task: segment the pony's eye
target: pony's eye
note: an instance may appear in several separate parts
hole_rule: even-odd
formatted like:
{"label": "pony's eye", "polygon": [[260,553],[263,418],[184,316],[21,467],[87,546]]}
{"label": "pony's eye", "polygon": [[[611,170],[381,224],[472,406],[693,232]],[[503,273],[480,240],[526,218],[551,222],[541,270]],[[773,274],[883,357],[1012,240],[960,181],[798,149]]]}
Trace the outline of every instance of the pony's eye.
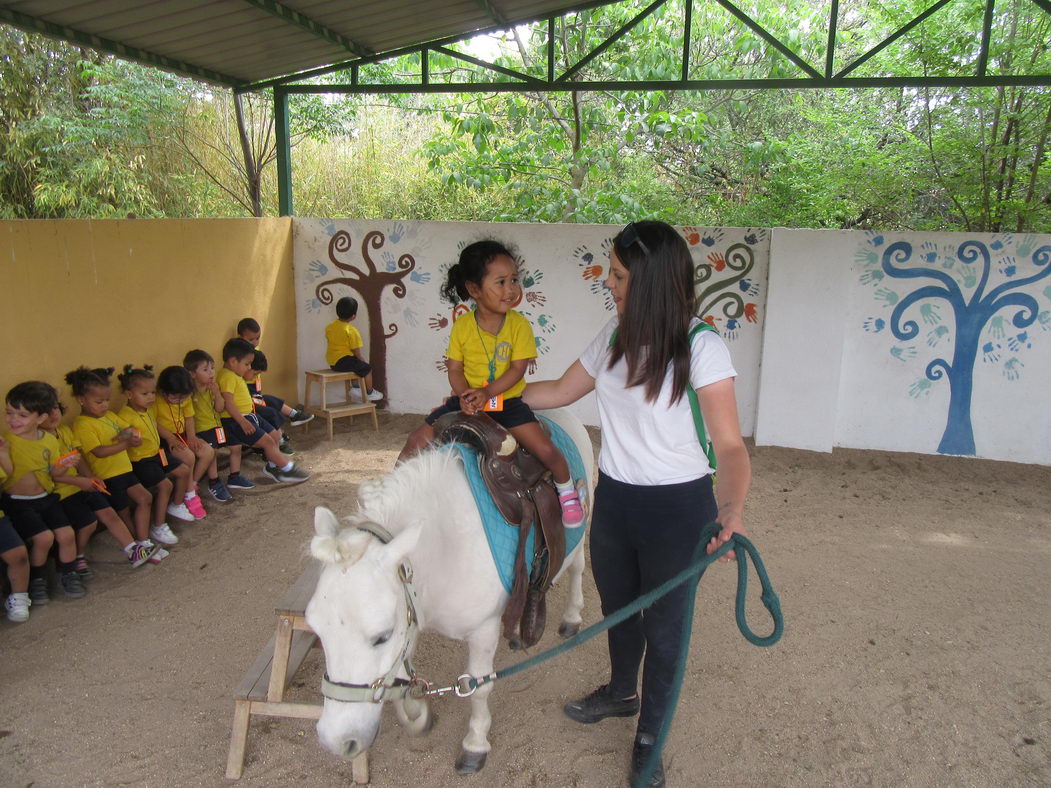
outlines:
{"label": "pony's eye", "polygon": [[380,635],[373,640],[372,645],[373,647],[377,647],[389,641],[392,635],[392,630],[388,630],[388,631]]}

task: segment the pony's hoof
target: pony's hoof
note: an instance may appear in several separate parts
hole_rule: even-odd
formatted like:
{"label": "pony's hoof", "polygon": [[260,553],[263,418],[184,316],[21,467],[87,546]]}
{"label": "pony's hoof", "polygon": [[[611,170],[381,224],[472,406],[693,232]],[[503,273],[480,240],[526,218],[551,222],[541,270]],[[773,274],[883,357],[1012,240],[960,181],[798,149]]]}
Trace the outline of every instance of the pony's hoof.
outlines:
{"label": "pony's hoof", "polygon": [[485,765],[487,758],[487,752],[478,753],[462,750],[456,761],[455,767],[458,774],[471,774],[479,772]]}
{"label": "pony's hoof", "polygon": [[524,645],[520,637],[517,635],[508,640],[508,645],[510,649],[516,651],[524,649]]}
{"label": "pony's hoof", "polygon": [[580,632],[580,623],[562,622],[559,627],[558,633],[561,638],[566,639],[574,636]]}

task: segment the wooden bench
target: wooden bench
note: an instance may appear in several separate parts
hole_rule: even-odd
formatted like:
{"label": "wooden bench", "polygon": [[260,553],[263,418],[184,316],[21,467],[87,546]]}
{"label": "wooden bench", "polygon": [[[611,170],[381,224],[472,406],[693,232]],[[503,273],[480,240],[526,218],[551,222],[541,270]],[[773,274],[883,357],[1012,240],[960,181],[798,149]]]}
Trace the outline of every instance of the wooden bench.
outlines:
{"label": "wooden bench", "polygon": [[[333,421],[338,418],[351,417],[362,414],[371,414],[375,431],[379,431],[375,404],[369,401],[364,379],[351,372],[338,372],[330,370],[314,370],[305,372],[306,378],[304,396],[304,409],[327,421],[328,440],[333,440]],[[345,399],[339,402],[329,403],[327,397],[328,384],[344,382]],[[311,406],[311,391],[316,384],[320,387],[320,405],[316,407]],[[356,402],[353,395],[355,382],[360,393],[360,402]]]}
{"label": "wooden bench", "polygon": [[[250,722],[253,715],[317,720],[321,716],[322,704],[284,701],[284,694],[302,663],[318,641],[316,636],[305,622],[304,611],[315,589],[320,572],[320,563],[312,562],[282,597],[275,608],[277,619],[276,630],[234,692],[235,704],[230,746],[226,770],[226,779],[235,780],[242,776]],[[369,781],[367,752],[352,761],[352,777],[355,783],[364,784]]]}

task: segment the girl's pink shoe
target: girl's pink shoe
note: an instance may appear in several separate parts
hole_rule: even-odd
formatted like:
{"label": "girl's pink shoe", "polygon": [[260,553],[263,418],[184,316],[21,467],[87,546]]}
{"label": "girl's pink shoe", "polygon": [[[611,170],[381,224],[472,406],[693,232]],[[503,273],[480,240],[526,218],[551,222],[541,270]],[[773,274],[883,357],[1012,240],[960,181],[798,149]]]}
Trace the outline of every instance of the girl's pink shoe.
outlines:
{"label": "girl's pink shoe", "polygon": [[564,527],[569,528],[574,528],[578,527],[582,524],[584,517],[583,509],[576,489],[559,494],[559,501],[562,512],[562,519]]}
{"label": "girl's pink shoe", "polygon": [[199,496],[195,492],[192,497],[186,496],[185,503],[191,514],[198,520],[206,518],[207,513]]}

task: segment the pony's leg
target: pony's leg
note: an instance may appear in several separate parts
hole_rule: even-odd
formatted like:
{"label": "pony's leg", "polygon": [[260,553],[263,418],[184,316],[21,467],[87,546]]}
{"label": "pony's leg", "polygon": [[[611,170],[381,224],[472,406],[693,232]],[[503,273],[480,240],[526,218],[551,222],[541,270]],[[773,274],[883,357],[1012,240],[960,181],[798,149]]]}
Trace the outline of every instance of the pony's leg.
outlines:
{"label": "pony's leg", "polygon": [[583,597],[582,588],[582,578],[585,564],[584,545],[583,539],[578,546],[567,569],[569,584],[566,608],[558,632],[561,637],[566,638],[572,637],[579,631],[582,620]]}
{"label": "pony's leg", "polygon": [[[463,740],[461,753],[456,761],[456,769],[458,773],[467,774],[481,770],[485,764],[490,745],[487,737],[491,726],[491,716],[488,705],[488,697],[492,689],[492,684],[487,683],[478,689],[471,697],[471,714],[468,733]],[[473,676],[482,676],[490,674],[493,669],[494,659],[500,635],[501,622],[498,614],[473,634],[468,640],[469,650],[467,672]]]}

